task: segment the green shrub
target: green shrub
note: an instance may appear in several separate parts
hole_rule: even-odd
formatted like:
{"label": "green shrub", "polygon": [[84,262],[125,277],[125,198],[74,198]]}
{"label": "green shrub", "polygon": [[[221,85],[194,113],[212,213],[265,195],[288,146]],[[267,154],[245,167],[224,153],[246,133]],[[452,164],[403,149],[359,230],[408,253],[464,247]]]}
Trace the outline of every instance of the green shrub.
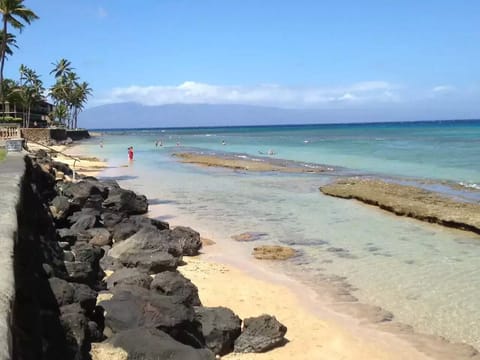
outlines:
{"label": "green shrub", "polygon": [[7,122],[18,123],[22,123],[22,118],[20,118],[8,116],[2,117],[4,116],[0,116],[0,122]]}

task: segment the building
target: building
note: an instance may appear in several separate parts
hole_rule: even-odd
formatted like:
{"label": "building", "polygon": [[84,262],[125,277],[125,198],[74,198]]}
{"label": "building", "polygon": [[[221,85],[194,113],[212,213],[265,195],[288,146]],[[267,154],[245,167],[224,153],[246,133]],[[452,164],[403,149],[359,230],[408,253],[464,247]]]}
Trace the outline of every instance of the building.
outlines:
{"label": "building", "polygon": [[[50,120],[49,115],[54,109],[54,105],[53,105],[45,100],[32,106],[30,113],[30,127],[46,127]],[[20,104],[15,103],[11,103],[7,101],[3,104],[0,103],[0,123],[1,121],[1,116],[7,117],[9,121],[18,122],[21,124],[23,119],[27,112],[23,108]],[[16,121],[13,119],[19,119]]]}

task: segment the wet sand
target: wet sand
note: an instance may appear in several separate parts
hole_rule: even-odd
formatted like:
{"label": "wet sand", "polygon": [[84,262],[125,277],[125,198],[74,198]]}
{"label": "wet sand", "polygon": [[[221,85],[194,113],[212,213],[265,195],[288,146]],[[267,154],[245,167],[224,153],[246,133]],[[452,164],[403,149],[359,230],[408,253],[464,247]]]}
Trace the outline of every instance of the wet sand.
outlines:
{"label": "wet sand", "polygon": [[201,258],[185,258],[187,265],[178,268],[183,274],[194,282],[199,289],[200,298],[205,306],[225,306],[231,308],[242,318],[260,315],[264,313],[275,315],[279,321],[286,325],[288,329],[286,336],[289,341],[285,346],[260,354],[238,354],[234,353],[227,355],[222,359],[263,360],[321,359],[424,359],[428,358],[407,344],[389,334],[377,332],[371,329],[361,327],[353,321],[346,327],[320,317],[309,310],[289,287],[254,278],[238,269],[230,266],[205,260]]}

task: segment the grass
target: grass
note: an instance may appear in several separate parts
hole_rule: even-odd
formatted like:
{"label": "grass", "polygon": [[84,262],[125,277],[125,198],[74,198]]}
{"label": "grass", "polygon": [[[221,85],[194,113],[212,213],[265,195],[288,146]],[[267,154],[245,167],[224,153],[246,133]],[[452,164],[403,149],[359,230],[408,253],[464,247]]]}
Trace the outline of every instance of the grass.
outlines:
{"label": "grass", "polygon": [[7,151],[4,149],[0,149],[0,161],[3,161],[5,158],[7,154]]}

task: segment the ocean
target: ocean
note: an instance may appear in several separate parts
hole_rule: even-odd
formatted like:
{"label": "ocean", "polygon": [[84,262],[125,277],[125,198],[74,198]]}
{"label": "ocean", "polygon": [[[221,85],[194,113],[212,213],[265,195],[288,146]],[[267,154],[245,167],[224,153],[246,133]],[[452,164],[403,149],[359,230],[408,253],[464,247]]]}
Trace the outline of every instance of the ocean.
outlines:
{"label": "ocean", "polygon": [[[225,256],[234,262],[237,258],[251,261],[251,249],[259,244],[279,244],[293,247],[301,254],[294,259],[276,264],[260,263],[286,274],[317,290],[320,296],[333,295],[339,303],[346,292],[366,304],[374,305],[393,313],[395,321],[412,326],[416,332],[442,336],[453,342],[465,342],[480,349],[480,235],[469,233],[394,215],[354,201],[324,196],[317,188],[343,175],[355,175],[391,178],[428,187],[468,201],[480,202],[480,121],[439,121],[435,122],[229,127],[101,130],[102,135],[85,142],[84,151],[94,156],[108,159],[110,167],[100,175],[105,178],[116,178],[122,185],[149,196],[154,214],[174,224],[189,225],[221,244]],[[172,154],[185,151],[213,154],[227,153],[233,156],[261,161],[284,159],[334,167],[337,171],[331,174],[252,173],[180,163]],[[244,243],[235,242],[230,236],[245,232],[263,233],[258,241]],[[130,145],[134,147],[135,161],[127,167],[127,149]]]}

